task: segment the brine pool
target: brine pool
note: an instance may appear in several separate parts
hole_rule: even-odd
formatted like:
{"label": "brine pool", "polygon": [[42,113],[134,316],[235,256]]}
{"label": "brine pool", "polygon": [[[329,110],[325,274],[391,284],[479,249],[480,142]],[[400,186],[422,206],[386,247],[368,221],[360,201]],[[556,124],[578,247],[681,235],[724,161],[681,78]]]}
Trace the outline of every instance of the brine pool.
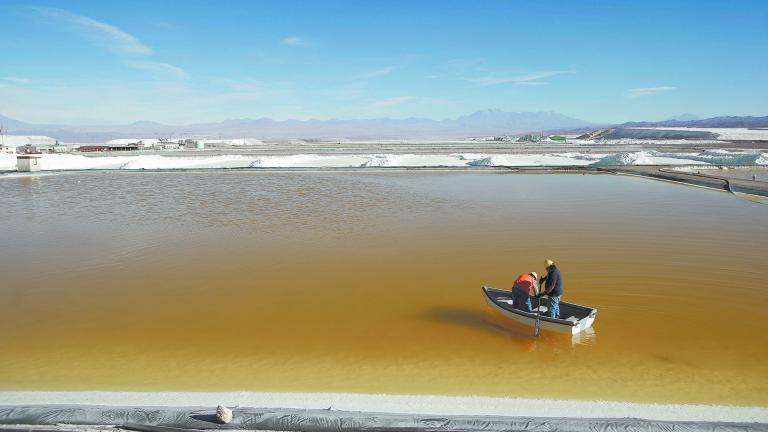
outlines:
{"label": "brine pool", "polygon": [[[100,172],[0,177],[0,390],[266,391],[509,396],[515,397],[768,406],[768,206],[714,191],[630,177],[602,175],[465,172],[267,172],[196,171],[168,173]],[[544,332],[537,340],[529,328],[509,321],[484,305],[480,285],[508,288],[519,273],[542,270],[543,259],[552,257],[563,271],[566,301],[598,307],[594,331],[575,337]]]}

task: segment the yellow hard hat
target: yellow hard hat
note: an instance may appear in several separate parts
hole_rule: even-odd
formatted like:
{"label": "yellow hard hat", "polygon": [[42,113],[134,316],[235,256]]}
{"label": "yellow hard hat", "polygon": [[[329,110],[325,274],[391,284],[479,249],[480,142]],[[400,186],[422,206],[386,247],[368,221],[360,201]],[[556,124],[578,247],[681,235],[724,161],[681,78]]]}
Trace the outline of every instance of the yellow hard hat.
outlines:
{"label": "yellow hard hat", "polygon": [[535,272],[531,272],[530,275],[531,275],[536,279],[538,279],[538,274]]}
{"label": "yellow hard hat", "polygon": [[547,267],[547,268],[554,264],[554,262],[550,259],[546,259],[545,262],[545,267]]}

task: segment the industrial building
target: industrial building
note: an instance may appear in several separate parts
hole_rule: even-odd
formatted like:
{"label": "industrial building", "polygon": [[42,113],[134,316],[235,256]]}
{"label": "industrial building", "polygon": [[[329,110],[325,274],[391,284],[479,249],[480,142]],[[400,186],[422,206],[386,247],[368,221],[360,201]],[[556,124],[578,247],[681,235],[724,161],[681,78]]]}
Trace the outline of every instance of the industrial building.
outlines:
{"label": "industrial building", "polygon": [[139,144],[128,144],[126,145],[83,145],[76,149],[80,152],[109,152],[130,151],[134,151],[139,150]]}

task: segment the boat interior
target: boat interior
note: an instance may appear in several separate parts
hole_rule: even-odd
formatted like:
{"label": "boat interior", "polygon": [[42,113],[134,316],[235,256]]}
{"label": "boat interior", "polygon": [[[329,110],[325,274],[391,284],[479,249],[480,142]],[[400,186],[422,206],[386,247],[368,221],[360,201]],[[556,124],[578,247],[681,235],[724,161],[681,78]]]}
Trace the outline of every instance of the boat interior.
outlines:
{"label": "boat interior", "polygon": [[[551,320],[548,315],[549,305],[549,300],[545,297],[538,299],[531,297],[531,302],[534,308],[534,312],[529,313],[525,311],[513,308],[512,293],[511,291],[502,290],[486,287],[485,291],[489,297],[503,309],[518,313],[535,317],[535,312],[540,299],[541,305],[539,312],[544,319]],[[554,321],[564,321],[577,322],[588,317],[593,313],[594,309],[561,301],[560,304],[560,320],[553,320]]]}

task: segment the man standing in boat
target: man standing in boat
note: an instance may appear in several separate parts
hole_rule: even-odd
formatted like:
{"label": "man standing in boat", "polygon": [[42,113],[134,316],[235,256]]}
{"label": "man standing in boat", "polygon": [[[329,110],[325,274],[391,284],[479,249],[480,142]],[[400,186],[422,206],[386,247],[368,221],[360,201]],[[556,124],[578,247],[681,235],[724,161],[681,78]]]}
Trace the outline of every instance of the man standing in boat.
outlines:
{"label": "man standing in boat", "polygon": [[546,276],[542,277],[539,281],[542,287],[542,291],[539,296],[547,295],[549,299],[549,307],[550,317],[555,318],[559,318],[559,307],[561,296],[563,295],[562,276],[560,271],[552,260],[548,259],[545,262],[547,272]]}
{"label": "man standing in boat", "polygon": [[533,309],[530,297],[538,294],[537,280],[538,276],[536,272],[530,272],[532,273],[520,275],[514,282],[512,291],[513,293],[513,306],[514,308],[528,312],[532,312]]}

